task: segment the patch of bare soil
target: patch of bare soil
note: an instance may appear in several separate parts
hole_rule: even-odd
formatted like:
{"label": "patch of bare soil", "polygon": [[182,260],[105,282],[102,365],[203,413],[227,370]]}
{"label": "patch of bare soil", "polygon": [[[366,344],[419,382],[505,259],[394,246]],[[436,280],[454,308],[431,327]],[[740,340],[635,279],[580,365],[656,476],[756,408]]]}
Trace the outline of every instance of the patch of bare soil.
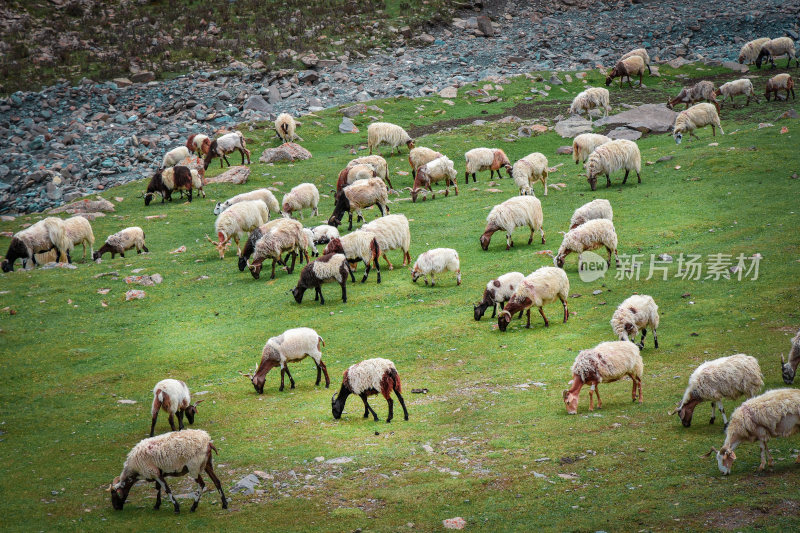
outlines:
{"label": "patch of bare soil", "polygon": [[800,508],[800,500],[780,500],[771,505],[747,506],[739,506],[705,512],[696,518],[705,526],[716,529],[733,530],[752,527],[765,526],[774,521],[775,517],[796,517]]}

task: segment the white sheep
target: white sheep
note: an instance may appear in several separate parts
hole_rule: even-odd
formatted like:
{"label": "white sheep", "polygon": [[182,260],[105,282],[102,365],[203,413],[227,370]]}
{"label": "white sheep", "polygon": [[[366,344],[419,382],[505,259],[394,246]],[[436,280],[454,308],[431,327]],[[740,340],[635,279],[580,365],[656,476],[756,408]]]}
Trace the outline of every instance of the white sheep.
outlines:
{"label": "white sheep", "polygon": [[517,161],[512,168],[512,176],[519,190],[520,195],[533,195],[533,182],[541,181],[544,188],[544,196],[548,195],[547,179],[548,177],[548,161],[545,155],[538,152],[534,152]]}
{"label": "white sheep", "polygon": [[781,365],[782,377],[786,385],[790,385],[793,383],[798,365],[800,365],[800,331],[799,331],[791,340],[791,349],[788,361],[784,361],[784,357],[782,353],[781,358]]}
{"label": "white sheep", "polygon": [[204,160],[204,169],[207,169],[214,157],[220,157],[220,168],[223,168],[223,161],[231,166],[226,156],[236,150],[240,152],[243,166],[247,157],[247,164],[251,164],[250,157],[251,153],[246,147],[246,141],[240,131],[235,131],[224,135],[212,141]]}
{"label": "white sheep", "polygon": [[347,212],[349,220],[348,230],[352,230],[352,219],[354,210],[357,215],[357,220],[365,221],[362,210],[373,205],[377,205],[382,217],[389,213],[388,202],[388,188],[381,178],[359,179],[336,193],[334,211],[327,221],[328,225],[338,227],[341,223],[344,213]]}
{"label": "white sheep", "polygon": [[411,262],[411,257],[409,252],[411,237],[410,233],[409,222],[406,216],[401,214],[393,214],[378,218],[367,224],[364,224],[359,231],[373,233],[379,245],[381,254],[388,266],[389,270],[393,270],[393,266],[386,255],[387,251],[399,249],[403,252],[403,259],[402,266],[406,266]]}
{"label": "white sheep", "polygon": [[763,44],[755,62],[757,67],[760,68],[762,63],[765,58],[769,60],[773,68],[775,67],[775,58],[787,55],[787,64],[786,68],[790,67],[793,57],[799,67],[800,65],[800,59],[797,58],[796,54],[794,41],[788,37],[778,37],[780,38],[772,39]]}
{"label": "white sheep", "polygon": [[393,362],[382,357],[365,360],[351,366],[344,372],[340,391],[332,396],[332,415],[337,421],[341,417],[347,397],[351,394],[359,396],[363,401],[365,410],[364,418],[368,418],[371,411],[375,421],[379,421],[377,415],[368,403],[367,397],[379,393],[386,399],[388,406],[387,424],[393,419],[393,401],[390,394],[394,392],[403,408],[405,421],[409,419],[408,412],[403,398],[400,378]]}
{"label": "white sheep", "polygon": [[585,133],[579,135],[574,138],[572,146],[573,158],[576,164],[586,161],[591,153],[600,145],[610,142],[612,139],[604,135],[589,133]]}
{"label": "white sheep", "polygon": [[261,188],[234,196],[223,202],[219,202],[215,205],[214,214],[218,215],[230,207],[230,206],[239,202],[251,200],[261,200],[266,204],[270,212],[280,213],[280,207],[276,198],[272,192],[266,188]]}
{"label": "white sheep", "polygon": [[452,182],[455,188],[455,195],[458,196],[457,173],[451,160],[445,156],[440,157],[426,163],[417,169],[411,191],[412,202],[416,202],[420,190],[424,190],[423,202],[427,195],[424,191],[425,187],[431,192],[433,200],[435,198],[435,193],[432,188],[432,185],[441,181],[445,181],[445,197],[449,196],[449,187]]}
{"label": "white sheep", "polygon": [[461,277],[460,262],[458,254],[456,250],[449,248],[437,248],[426,251],[419,256],[413,266],[411,272],[412,280],[415,284],[420,277],[423,277],[426,285],[428,285],[428,274],[430,274],[431,282],[431,286],[435,285],[434,274],[446,271],[452,271],[456,272],[457,285],[461,285]]}
{"label": "white sheep", "polygon": [[593,393],[597,394],[598,408],[603,407],[599,394],[599,384],[615,382],[629,375],[633,383],[632,396],[634,403],[637,399],[638,388],[638,402],[642,403],[642,387],[643,363],[638,346],[626,341],[601,342],[596,347],[579,352],[571,369],[573,377],[570,389],[564,390],[562,396],[566,406],[568,414],[577,414],[579,395],[580,391],[584,384],[590,385],[590,396],[589,410],[593,412]]}
{"label": "white sheep", "polygon": [[145,241],[145,235],[141,227],[129,227],[107,237],[106,241],[101,248],[94,252],[93,257],[94,261],[99,261],[105,252],[110,252],[113,259],[117,253],[124,257],[124,252],[135,247],[138,255],[143,251],[149,254],[149,250],[146,246]]}
{"label": "white sheep", "polygon": [[409,151],[409,162],[412,172],[412,179],[416,176],[417,169],[429,162],[442,156],[443,154],[426,147],[415,147]]}
{"label": "white sheep", "polygon": [[484,291],[481,302],[477,305],[474,305],[474,320],[479,321],[484,314],[487,308],[491,306],[493,310],[491,318],[495,318],[498,304],[500,305],[500,310],[504,309],[505,302],[509,301],[522,281],[526,277],[521,272],[510,272],[488,282]]}
{"label": "white sheep", "polygon": [[610,202],[605,199],[595,199],[576,209],[571,218],[570,223],[570,230],[579,226],[590,220],[601,219],[606,219],[613,222],[613,211]]}
{"label": "white sheep", "polygon": [[249,377],[257,393],[263,393],[267,373],[274,367],[281,367],[281,383],[279,391],[284,391],[284,375],[288,376],[290,380],[290,388],[295,389],[295,383],[289,371],[287,363],[301,361],[307,357],[311,357],[316,366],[317,372],[316,386],[320,385],[322,372],[325,376],[326,388],[330,386],[330,381],[325,363],[322,360],[321,346],[325,346],[324,340],[314,329],[303,327],[285,330],[281,335],[269,338],[263,348],[260,362],[252,376],[246,374],[245,377]]}
{"label": "white sheep", "polygon": [[312,241],[306,237],[301,222],[291,219],[281,219],[272,227],[267,227],[266,230],[254,245],[252,262],[247,265],[253,277],[259,280],[263,262],[267,259],[272,259],[272,269],[270,279],[275,279],[275,263],[286,263],[282,258],[282,254],[288,252],[292,259],[291,265],[286,265],[289,275],[293,272],[298,253],[308,261],[309,260],[307,251],[312,245]]}
{"label": "white sheep", "polygon": [[693,132],[697,129],[710,124],[713,136],[715,136],[716,128],[720,129],[721,134],[724,134],[717,111],[715,106],[709,103],[699,103],[679,113],[676,119],[673,130],[673,136],[677,144],[681,143],[683,135],[687,133],[698,139],[700,138]]}
{"label": "white sheep", "polygon": [[738,62],[741,64],[745,63],[752,64],[758,56],[764,44],[771,39],[767,37],[766,37],[753,40],[746,43],[742,47],[738,57]]}
{"label": "white sheep", "polygon": [[567,322],[569,315],[567,299],[569,295],[569,281],[565,272],[561,269],[553,267],[540,267],[520,282],[516,290],[509,300],[508,303],[498,316],[498,329],[505,332],[513,316],[518,312],[527,311],[527,321],[526,328],[530,328],[530,309],[535,306],[539,311],[544,321],[545,327],[549,327],[549,322],[543,311],[543,307],[548,304],[560,300],[564,309],[563,322]]}
{"label": "white sheep", "polygon": [[374,165],[363,163],[352,165],[348,164],[338,175],[336,189],[337,192],[349,185],[360,179],[368,179],[378,176]]}
{"label": "white sheep", "polygon": [[185,414],[189,424],[193,424],[195,416],[197,412],[197,405],[204,400],[199,400],[193,404],[191,402],[191,397],[189,389],[184,381],[173,379],[165,379],[158,382],[153,389],[153,399],[151,411],[152,420],[151,422],[150,437],[153,437],[155,426],[160,409],[169,414],[169,421],[172,431],[176,430],[174,423],[174,415],[177,415],[180,431],[184,429],[183,419]]}
{"label": "white sheep", "polygon": [[240,238],[269,220],[269,212],[266,204],[260,200],[250,200],[236,203],[218,215],[215,224],[215,231],[219,241],[213,241],[206,233],[206,239],[216,247],[220,255],[220,259],[224,259],[224,252],[230,244],[232,238],[237,246],[237,255],[241,255],[242,251],[239,245]]}
{"label": "white sheep", "polygon": [[[592,191],[596,190],[598,176],[605,174],[607,181],[607,187],[611,186],[610,174],[620,170],[626,170],[622,184],[626,183],[630,171],[636,171],[638,183],[641,183],[641,154],[637,144],[633,141],[622,139],[617,139],[599,146],[590,154],[585,165],[587,179]],[[708,106],[712,104],[699,104]]]}
{"label": "white sheep", "polygon": [[612,69],[607,76],[604,85],[609,86],[615,77],[620,77],[620,88],[622,85],[624,77],[628,77],[629,86],[632,86],[632,76],[639,75],[639,87],[642,87],[642,81],[645,65],[644,59],[638,55],[633,55],[620,60]]}
{"label": "white sheep", "polygon": [[594,250],[601,247],[605,247],[608,253],[607,263],[609,267],[612,253],[615,257],[617,266],[619,266],[619,261],[617,249],[618,241],[613,222],[606,219],[594,219],[576,227],[565,234],[554,261],[555,266],[563,268],[566,257],[571,253],[581,254],[585,251]]}
{"label": "white sheep", "polygon": [[66,236],[70,243],[67,256],[71,262],[71,252],[77,244],[82,244],[83,248],[83,254],[82,259],[86,260],[86,249],[88,243],[89,249],[89,257],[93,257],[93,247],[95,240],[90,222],[85,217],[78,215],[64,220],[64,228]]}
{"label": "white sheep", "polygon": [[591,122],[592,117],[590,111],[597,108],[604,110],[604,116],[608,116],[611,109],[610,104],[610,95],[608,89],[597,87],[590,87],[578,94],[573,100],[569,110],[570,114],[579,115],[585,111]]}
{"label": "white sheep", "polygon": [[714,424],[716,416],[716,408],[722,414],[724,425],[728,426],[728,422],[721,399],[735,400],[742,395],[751,398],[758,394],[763,386],[763,377],[757,360],[753,357],[743,354],[737,354],[727,357],[723,357],[702,363],[691,375],[686,389],[682,399],[670,415],[678,413],[684,427],[690,427],[694,409],[699,404],[705,401],[710,401],[712,412],[709,424]]}
{"label": "white sheep", "polygon": [[351,166],[363,164],[371,165],[374,169],[377,176],[385,180],[389,188],[392,189],[393,187],[389,178],[388,164],[382,156],[376,155],[370,155],[352,159],[346,166]]}
{"label": "white sheep", "polygon": [[162,160],[161,168],[163,169],[177,165],[180,161],[187,157],[191,156],[190,150],[185,146],[181,146],[173,149],[167,152],[164,156]]}
{"label": "white sheep", "polygon": [[322,224],[311,228],[313,236],[313,243],[316,245],[329,243],[332,239],[341,237],[337,228],[326,224]]}
{"label": "white sheep", "polygon": [[516,227],[530,227],[530,236],[528,242],[529,246],[537,229],[541,234],[541,243],[545,244],[545,236],[543,228],[543,214],[540,200],[534,196],[516,196],[492,208],[487,218],[487,224],[484,232],[480,238],[480,244],[484,251],[488,250],[492,235],[501,229],[506,231],[507,251],[513,246],[512,233]]}
{"label": "white sheep", "polygon": [[776,102],[778,99],[778,92],[782,90],[786,91],[786,100],[788,101],[790,92],[794,100],[795,98],[794,85],[794,81],[789,73],[783,73],[775,76],[768,80],[765,89],[765,97],[767,101],[770,101],[772,93],[774,93]]}
{"label": "white sheep", "polygon": [[38,264],[34,255],[55,249],[58,261],[64,262],[68,261],[67,255],[70,248],[70,243],[62,219],[55,217],[48,217],[14,234],[2,264],[2,272],[8,272],[13,271],[13,265],[18,257],[22,260],[23,268],[27,268],[27,262],[31,261],[33,265]]}
{"label": "white sheep", "polygon": [[651,73],[650,62],[650,58],[648,52],[643,48],[639,48],[630,51],[623,55],[620,59],[623,60],[633,56],[637,56],[641,58],[646,66],[650,75]]}
{"label": "white sheep", "polygon": [[399,146],[405,144],[409,150],[414,149],[414,141],[402,127],[394,124],[383,122],[374,122],[368,126],[368,143],[370,155],[380,144],[385,143],[391,146],[392,152],[397,148],[399,154]]}
{"label": "white sheep", "polygon": [[747,95],[746,106],[749,106],[749,102],[751,97],[758,102],[758,98],[755,94],[752,82],[749,79],[743,78],[722,84],[716,91],[714,91],[715,98],[721,94],[723,97],[720,103],[722,107],[726,98],[730,99],[735,109],[736,107],[733,97],[737,95]]}
{"label": "white sheep", "polygon": [[302,142],[304,140],[296,134],[296,129],[298,124],[294,118],[288,113],[282,113],[277,116],[274,124],[277,135],[284,142],[291,142],[296,139]]}
{"label": "white sheep", "polygon": [[344,254],[347,259],[352,263],[361,260],[365,265],[365,272],[361,282],[366,282],[369,273],[373,264],[377,272],[377,283],[381,283],[381,274],[378,260],[381,254],[381,250],[376,233],[361,231],[356,231],[331,240],[327,245],[323,253],[326,254],[337,253]]}
{"label": "white sheep", "polygon": [[659,323],[658,307],[652,297],[647,295],[633,295],[621,303],[615,311],[610,322],[615,335],[621,340],[635,342],[636,335],[641,330],[642,335],[638,345],[641,351],[644,347],[644,340],[647,332],[646,328],[651,327],[653,332],[654,348],[658,348],[657,330]]}
{"label": "white sheep", "polygon": [[319,192],[316,186],[311,183],[302,183],[290,189],[290,192],[285,194],[281,203],[281,211],[283,216],[289,218],[294,211],[299,211],[301,220],[303,218],[302,209],[311,208],[312,212],[312,216],[318,216]]}
{"label": "white sheep", "polygon": [[355,277],[344,254],[325,254],[305,266],[301,272],[296,287],[291,291],[297,303],[302,303],[303,296],[306,290],[313,287],[315,291],[315,301],[319,300],[322,306],[325,302],[320,286],[326,282],[335,281],[340,284],[342,291],[342,299],[343,303],[347,302],[346,284],[348,276],[355,282]]}
{"label": "white sheep", "polygon": [[200,473],[205,472],[213,482],[221,497],[222,508],[226,509],[228,504],[220,482],[213,469],[212,460],[212,451],[217,452],[209,435],[205,430],[189,430],[167,433],[154,437],[143,439],[129,452],[120,475],[112,483],[109,487],[113,509],[122,510],[130,490],[139,479],[156,483],[157,494],[154,508],[158,509],[161,504],[161,493],[162,487],[173,504],[175,513],[179,513],[179,505],[166,481],[167,476],[182,476],[188,474],[190,478],[196,481],[199,488],[194,494],[194,502],[190,510],[194,512],[197,507],[205,486]]}
{"label": "white sheep", "polygon": [[315,239],[313,230],[310,228],[303,228],[302,230],[306,238],[306,242],[308,243],[307,249],[311,251],[312,257],[316,257],[320,254],[316,246]]}
{"label": "white sheep", "polygon": [[[715,451],[719,469],[724,475],[728,475],[736,458],[735,450],[741,443],[758,441],[761,449],[761,462],[757,470],[762,471],[768,463],[770,467],[774,464],[767,443],[771,437],[788,437],[800,430],[800,390],[785,388],[772,390],[742,403],[733,413],[727,428],[724,444],[718,452],[713,446],[707,456]],[[795,463],[800,462],[800,454],[798,454]]]}
{"label": "white sheep", "polygon": [[512,177],[512,166],[509,159],[502,149],[484,148],[475,148],[465,153],[466,168],[465,171],[465,183],[468,183],[469,174],[473,176],[473,182],[476,182],[476,173],[481,171],[490,170],[490,178],[494,178],[494,173],[496,170],[500,179],[500,168],[505,168],[509,177]]}
{"label": "white sheep", "polygon": [[206,134],[192,134],[187,138],[186,147],[190,152],[196,153],[198,156],[202,156],[206,154],[210,146],[211,140]]}

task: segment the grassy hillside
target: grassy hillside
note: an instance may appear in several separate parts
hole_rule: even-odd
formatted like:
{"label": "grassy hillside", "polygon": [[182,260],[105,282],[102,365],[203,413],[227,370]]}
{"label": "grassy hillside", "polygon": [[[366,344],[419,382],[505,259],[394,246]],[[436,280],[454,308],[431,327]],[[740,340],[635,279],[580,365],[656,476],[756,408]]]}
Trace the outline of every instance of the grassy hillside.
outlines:
{"label": "grassy hillside", "polygon": [[[78,269],[20,271],[0,277],[0,308],[11,308],[0,315],[0,493],[4,526],[20,530],[152,530],[171,524],[206,529],[260,527],[271,531],[439,530],[443,519],[462,515],[471,530],[518,530],[534,527],[563,530],[798,528],[798,467],[792,463],[797,438],[772,441],[775,470],[757,474],[758,446],[742,445],[731,477],[721,477],[714,461],[697,457],[723,441],[721,419],[708,426],[708,404],[699,407],[688,430],[666,412],[680,399],[690,373],[702,360],[743,352],[759,358],[768,388],[783,387],[777,361],[800,323],[797,310],[800,240],[797,236],[797,121],[775,120],[794,103],[763,103],[721,113],[726,134],[712,139],[708,129],[677,147],[669,135],[648,136],[639,141],[644,162],[642,182],[591,190],[570,157],[554,152],[568,141],[551,132],[511,143],[503,140],[518,124],[471,125],[472,119],[516,114],[524,118],[554,117],[583,86],[578,80],[525,101],[543,83],[520,77],[503,84],[500,103],[479,104],[462,89],[451,107],[438,98],[378,100],[382,119],[427,133],[416,141],[449,155],[463,172],[463,152],[476,146],[498,146],[514,160],[536,150],[546,154],[556,170],[550,180],[567,186],[543,196],[540,184],[533,188],[543,204],[547,243],[527,246],[524,229],[515,234],[516,247],[507,252],[499,232],[486,253],[477,244],[489,209],[517,192],[511,179],[465,185],[460,175],[460,195],[414,203],[392,196],[391,210],[410,218],[413,257],[432,247],[453,247],[460,253],[464,284],[458,288],[452,275],[440,276],[436,288],[411,283],[408,269],[399,267],[400,252],[389,252],[398,268],[348,288],[349,301],[342,305],[337,286],[324,286],[324,308],[308,297],[298,306],[288,293],[298,277],[281,272],[274,281],[238,272],[233,253],[221,261],[203,235],[213,233],[213,203],[250,188],[275,185],[282,192],[303,181],[314,182],[323,194],[319,215],[304,224],[321,224],[332,212],[331,187],[338,171],[365,140],[368,117],[357,118],[358,135],[333,133],[340,119],[332,110],[304,118],[301,133],[314,158],[291,165],[254,164],[247,186],[209,185],[207,199],[143,207],[140,181],[108,191],[105,198],[123,197],[115,212],[92,223],[99,247],[106,235],[133,224],[143,226],[151,253],[77,265]],[[155,512],[152,486],[135,486],[123,512],[112,511],[105,488],[120,471],[126,452],[147,434],[152,386],[167,376],[185,380],[193,392],[206,391],[194,427],[208,430],[220,451],[215,468],[226,489],[254,470],[265,476],[255,496],[232,495],[226,512],[213,492],[205,495],[197,512],[173,517],[168,502]],[[504,334],[489,317],[475,323],[471,312],[488,280],[512,269],[527,273],[552,261],[543,250],[557,250],[573,209],[596,197],[612,201],[621,254],[645,254],[642,279],[618,279],[614,268],[601,281],[582,283],[572,255],[565,266],[571,283],[570,321],[562,325],[558,304],[545,309],[552,325],[546,330],[534,309],[530,331],[516,319]],[[590,414],[584,389],[578,416],[567,416],[561,397],[576,352],[614,338],[608,322],[617,304],[635,292],[653,295],[661,310],[658,351],[646,340],[643,404],[630,404],[628,382],[604,385],[603,408]],[[351,399],[341,420],[332,420],[329,401],[348,365],[376,355],[393,359],[402,379],[411,420],[398,417],[389,425],[362,419],[359,399]],[[331,389],[314,388],[314,365],[306,360],[291,367],[298,388],[278,393],[279,373],[269,373],[263,396],[240,373],[252,372],[267,338],[297,326],[314,327],[327,342],[322,354],[332,377]],[[682,254],[762,254],[757,280],[676,279],[678,257]],[[732,74],[698,64],[677,71],[663,67],[661,79],[646,78],[647,89],[611,88],[615,112],[625,103],[662,101],[689,77],[734,79]],[[126,302],[124,277],[136,269],[165,277],[143,300]],[[645,279],[650,254],[672,254],[668,280]],[[388,158],[395,188],[411,185],[405,152]],[[267,127],[246,133],[255,157],[278,141]],[[15,231],[41,217],[35,215],[0,224],[2,231]],[[169,480],[176,494],[188,494],[195,486],[188,478]],[[370,403],[384,420],[386,403],[378,396]],[[353,458],[342,465],[317,462],[317,458]],[[588,84],[601,85],[601,75],[589,72]],[[755,86],[763,87],[767,75],[761,70]],[[156,430],[169,428],[162,413]],[[96,277],[115,270],[120,278]],[[168,253],[185,244],[186,254]],[[726,402],[728,414],[739,403]]]}

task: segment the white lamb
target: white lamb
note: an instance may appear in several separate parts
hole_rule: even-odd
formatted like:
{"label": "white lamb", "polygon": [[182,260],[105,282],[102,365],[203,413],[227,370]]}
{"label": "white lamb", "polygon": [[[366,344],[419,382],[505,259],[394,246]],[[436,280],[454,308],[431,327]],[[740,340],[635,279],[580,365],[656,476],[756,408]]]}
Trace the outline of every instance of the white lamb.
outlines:
{"label": "white lamb", "polygon": [[417,259],[412,268],[411,276],[414,283],[422,276],[427,286],[428,284],[428,274],[430,274],[431,282],[431,286],[435,286],[434,274],[446,271],[452,271],[456,272],[457,285],[461,285],[461,279],[460,262],[458,254],[456,250],[448,248],[435,248],[427,251],[421,254]]}
{"label": "white lamb", "polygon": [[135,247],[138,255],[143,251],[148,254],[150,252],[145,243],[145,234],[141,227],[129,227],[107,237],[102,247],[93,253],[93,260],[99,262],[103,254],[110,252],[113,259],[117,253],[124,257],[124,252]]}
{"label": "white lamb", "polygon": [[590,220],[601,219],[606,219],[613,222],[613,211],[610,202],[605,199],[596,199],[576,209],[571,218],[570,223],[570,230],[579,226]]}
{"label": "white lamb", "polygon": [[577,136],[575,138],[572,145],[573,151],[573,158],[576,164],[586,161],[591,153],[600,145],[610,142],[612,139],[604,135],[589,133],[585,133]]}
{"label": "white lamb", "polygon": [[594,250],[604,246],[608,252],[607,263],[609,267],[612,253],[615,257],[617,266],[619,266],[619,260],[617,250],[618,241],[613,222],[606,219],[594,219],[576,227],[565,234],[554,261],[555,266],[563,268],[566,256],[572,253],[580,254],[586,251]]}
{"label": "white lamb", "polygon": [[230,206],[243,201],[260,200],[266,204],[270,212],[280,213],[280,207],[276,198],[270,190],[265,188],[261,188],[234,196],[223,202],[215,204],[214,214],[218,215],[230,207]]}
{"label": "white lamb", "polygon": [[173,149],[167,152],[164,156],[162,160],[161,168],[163,169],[177,165],[183,159],[191,156],[190,150],[185,146],[181,146]]}
{"label": "white lamb", "polygon": [[429,162],[442,156],[443,154],[426,147],[416,147],[409,151],[409,162],[412,172],[412,179],[416,176],[417,169]]}
{"label": "white lamb", "polygon": [[311,183],[303,183],[291,189],[289,193],[285,194],[282,200],[282,204],[281,212],[284,217],[291,217],[294,211],[299,211],[301,220],[303,218],[302,209],[311,208],[312,212],[312,216],[318,216],[319,192],[316,186]]}
{"label": "white lamb", "polygon": [[216,247],[220,255],[220,259],[224,259],[224,252],[230,245],[231,238],[237,246],[237,256],[243,254],[239,245],[241,238],[261,225],[269,221],[269,212],[266,204],[260,200],[250,200],[236,203],[218,215],[215,224],[215,231],[219,241],[213,241],[206,233],[206,239]]}
{"label": "white lamb", "polygon": [[543,214],[540,200],[534,196],[516,196],[494,207],[487,217],[487,224],[484,232],[480,238],[480,244],[484,251],[488,250],[492,235],[501,229],[506,231],[507,251],[513,246],[512,234],[515,228],[526,226],[530,228],[530,236],[528,242],[529,246],[537,229],[541,234],[541,243],[545,244],[545,236],[543,228]]}
{"label": "white lamb", "polygon": [[400,249],[403,253],[403,259],[402,266],[406,266],[410,263],[411,257],[409,252],[411,237],[410,233],[409,222],[406,216],[401,214],[394,214],[379,218],[362,226],[359,231],[373,233],[379,245],[381,254],[388,266],[389,270],[393,270],[393,265],[388,259],[386,252],[391,250]]}
{"label": "white lamb", "polygon": [[[626,170],[622,184],[626,183],[630,171],[636,171],[638,183],[641,183],[641,155],[637,144],[631,140],[620,139],[609,142],[597,147],[589,156],[585,166],[587,179],[592,191],[596,190],[598,176],[605,174],[607,181],[607,187],[611,186],[610,174],[620,170]],[[709,105],[713,108],[712,104],[700,104]]]}
{"label": "white lamb", "polygon": [[736,107],[733,97],[737,95],[746,95],[747,99],[746,106],[749,106],[749,102],[751,97],[758,102],[758,98],[755,93],[752,82],[748,79],[742,78],[724,84],[714,91],[714,96],[715,98],[721,94],[723,97],[719,104],[722,107],[726,98],[729,98],[735,109]]}
{"label": "white lamb", "polygon": [[548,161],[545,155],[538,152],[534,152],[517,161],[512,168],[512,176],[519,190],[520,195],[533,195],[533,182],[541,181],[544,188],[544,196],[548,195],[547,179],[548,177]]}
{"label": "white lamb", "polygon": [[250,378],[257,393],[262,395],[267,374],[273,367],[281,367],[281,383],[279,391],[284,391],[284,375],[288,376],[290,380],[290,388],[295,389],[295,383],[289,371],[287,363],[303,360],[307,357],[311,357],[317,369],[317,379],[315,385],[319,387],[321,380],[321,374],[324,373],[326,382],[326,389],[330,386],[330,381],[325,364],[322,360],[321,346],[325,345],[324,341],[315,330],[305,327],[286,330],[280,335],[268,339],[262,351],[260,363],[252,375],[244,375]]}
{"label": "white lamb", "polygon": [[720,129],[721,134],[724,134],[717,111],[714,105],[709,103],[699,103],[679,113],[676,119],[673,130],[673,136],[677,144],[681,143],[683,135],[687,133],[698,139],[700,138],[693,132],[697,129],[710,124],[713,136],[715,136],[716,128]]}
{"label": "white lamb", "polygon": [[368,143],[370,155],[380,144],[385,143],[391,146],[392,152],[397,148],[399,154],[399,146],[405,144],[409,150],[414,149],[414,141],[402,127],[394,124],[383,122],[374,122],[368,126]]}
{"label": "white lamb", "polygon": [[569,110],[570,114],[579,115],[585,111],[590,120],[592,119],[591,110],[598,108],[604,110],[604,116],[608,116],[611,109],[609,102],[610,97],[608,89],[597,87],[590,87],[577,95],[572,102]]}
{"label": "white lamb", "polygon": [[647,332],[646,328],[651,327],[653,331],[654,347],[658,349],[657,329],[659,321],[658,307],[652,297],[645,295],[633,295],[622,302],[615,311],[610,323],[615,334],[621,340],[635,342],[635,337],[640,329],[642,333],[640,343],[638,343],[640,350],[644,348],[644,340]]}

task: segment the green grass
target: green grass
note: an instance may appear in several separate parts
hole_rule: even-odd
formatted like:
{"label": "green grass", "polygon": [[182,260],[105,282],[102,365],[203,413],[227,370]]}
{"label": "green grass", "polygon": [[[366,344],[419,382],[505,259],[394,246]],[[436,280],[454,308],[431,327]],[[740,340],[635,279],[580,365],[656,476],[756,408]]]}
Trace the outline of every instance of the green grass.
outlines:
{"label": "green grass", "polygon": [[[490,187],[485,173],[454,196],[415,203],[394,201],[390,209],[411,219],[412,257],[434,246],[454,247],[460,253],[464,283],[458,288],[452,275],[440,275],[436,288],[413,284],[396,251],[389,254],[399,268],[348,288],[348,304],[341,304],[337,286],[324,286],[327,304],[322,308],[309,297],[298,306],[288,293],[298,277],[281,271],[273,282],[238,272],[233,254],[220,261],[203,234],[213,232],[213,203],[250,188],[276,185],[282,193],[303,180],[313,182],[327,196],[339,170],[365,140],[367,117],[356,118],[359,135],[333,134],[340,119],[332,109],[304,119],[300,133],[314,158],[291,165],[254,165],[247,186],[209,185],[207,199],[142,206],[140,181],[105,192],[105,198],[124,197],[115,212],[92,223],[99,247],[106,235],[132,224],[144,227],[150,254],[78,265],[78,269],[20,271],[0,277],[0,305],[18,312],[0,315],[0,493],[4,527],[21,530],[156,530],[167,524],[209,529],[328,530],[439,530],[443,519],[464,516],[470,530],[608,530],[797,527],[798,471],[791,457],[797,438],[771,442],[777,461],[774,471],[756,474],[758,447],[744,444],[731,477],[721,478],[714,462],[698,456],[723,442],[722,425],[708,426],[708,404],[698,409],[689,430],[667,413],[681,397],[689,374],[702,360],[742,352],[760,359],[767,388],[782,386],[777,362],[798,325],[798,195],[797,121],[775,120],[792,103],[762,103],[722,112],[725,135],[712,139],[707,128],[678,147],[667,135],[647,136],[638,142],[645,162],[673,155],[673,160],[644,166],[642,182],[591,191],[569,156],[554,155],[556,147],[569,143],[552,132],[511,143],[502,140],[516,124],[465,125],[419,138],[418,145],[437,147],[463,169],[463,151],[481,145],[502,147],[513,161],[535,150],[545,153],[553,166],[563,163],[549,181],[567,185],[542,199],[547,243],[527,246],[521,229],[510,252],[498,233],[486,253],[477,244],[489,208],[517,193],[507,177]],[[622,254],[763,254],[757,281],[678,280],[674,262],[667,281],[616,279],[613,268],[603,281],[581,283],[573,255],[565,265],[571,283],[570,322],[559,323],[560,306],[548,306],[549,330],[534,314],[530,331],[517,321],[503,334],[488,317],[475,323],[471,308],[488,280],[512,269],[527,273],[551,261],[539,251],[557,249],[573,209],[597,196],[612,201]],[[220,452],[215,468],[226,489],[254,469],[273,475],[255,496],[232,495],[230,510],[222,511],[215,493],[206,494],[196,513],[172,517],[169,504],[154,512],[151,486],[135,486],[123,512],[113,512],[104,489],[119,472],[127,450],[147,434],[152,385],[167,376],[186,380],[193,392],[207,391],[194,427],[209,430]],[[614,338],[608,322],[617,304],[633,292],[652,294],[661,309],[660,349],[645,348],[644,404],[630,404],[627,383],[604,385],[604,407],[590,415],[584,390],[577,417],[567,416],[561,397],[576,352]],[[537,106],[544,118],[562,112],[582,84],[574,81],[528,103],[522,99],[545,84],[521,77],[504,84],[503,101],[481,106],[462,89],[451,107],[438,98],[377,100],[384,120],[419,127],[459,118],[503,114],[521,102]],[[362,419],[360,401],[351,399],[341,421],[331,419],[329,400],[348,365],[376,355],[393,359],[402,378],[411,421],[398,417],[389,425]],[[298,388],[279,393],[279,373],[269,373],[264,395],[258,396],[243,374],[254,369],[266,338],[298,325],[314,327],[327,342],[322,354],[332,377],[331,390],[314,388],[314,366],[306,360],[291,367]],[[675,75],[710,76],[723,71],[693,65],[646,80],[647,90],[612,87],[612,104],[662,100],[681,83]],[[147,288],[145,300],[124,302],[125,282],[95,275],[115,270],[123,277],[138,268],[164,276],[162,285]],[[263,149],[278,143],[270,129],[246,131],[255,162]],[[388,158],[396,189],[410,185],[405,152]],[[325,196],[318,216],[304,224],[323,223],[332,210],[333,198]],[[193,489],[192,481],[181,477],[169,481],[178,495]],[[39,214],[0,224],[2,231],[16,231]],[[343,466],[314,462],[317,457],[353,457]],[[386,402],[373,398],[372,406],[385,419]],[[137,400],[135,406],[116,403],[120,398]],[[412,394],[410,389],[425,387],[428,395]],[[169,428],[162,414],[156,430]],[[183,244],[187,253],[168,254]],[[777,126],[758,129],[764,120]]]}

